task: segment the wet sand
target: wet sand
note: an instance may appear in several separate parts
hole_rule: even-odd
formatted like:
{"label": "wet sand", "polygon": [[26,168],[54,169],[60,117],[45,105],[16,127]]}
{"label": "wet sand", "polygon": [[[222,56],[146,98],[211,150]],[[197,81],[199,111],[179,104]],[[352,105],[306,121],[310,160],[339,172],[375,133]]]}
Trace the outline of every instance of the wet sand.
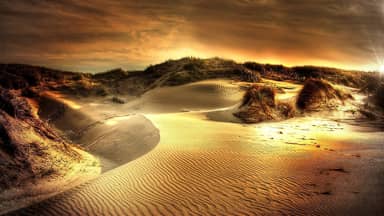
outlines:
{"label": "wet sand", "polygon": [[[213,86],[224,86],[218,91],[209,84],[202,89],[193,85],[196,90],[191,90],[190,86],[174,87],[160,91],[173,91],[196,97],[208,92],[206,101],[201,101],[197,104],[191,104],[178,100],[166,100],[166,95],[155,103],[148,102],[151,95],[161,95],[161,92],[153,92],[149,95],[110,111],[107,105],[101,105],[97,112],[109,111],[111,115],[121,115],[124,110],[141,112],[160,130],[160,143],[146,154],[105,173],[98,178],[45,201],[14,213],[25,215],[164,215],[252,215],[256,214],[271,215],[281,214],[298,215],[366,215],[383,214],[384,188],[384,153],[383,130],[363,130],[359,127],[337,122],[320,116],[312,117],[302,117],[280,122],[273,122],[248,125],[215,120],[211,120],[207,117],[209,113],[235,105],[241,98],[240,90],[233,90],[228,81],[215,81]],[[128,124],[130,118],[118,117],[103,121],[104,127]],[[227,92],[236,92],[231,100],[225,100]],[[124,158],[125,151],[118,151],[114,157]],[[218,107],[209,101],[215,99],[223,101]],[[155,105],[159,112],[155,113],[150,112]],[[120,136],[122,131],[110,137]],[[109,144],[105,138],[103,145]],[[184,109],[192,109],[188,113]]]}

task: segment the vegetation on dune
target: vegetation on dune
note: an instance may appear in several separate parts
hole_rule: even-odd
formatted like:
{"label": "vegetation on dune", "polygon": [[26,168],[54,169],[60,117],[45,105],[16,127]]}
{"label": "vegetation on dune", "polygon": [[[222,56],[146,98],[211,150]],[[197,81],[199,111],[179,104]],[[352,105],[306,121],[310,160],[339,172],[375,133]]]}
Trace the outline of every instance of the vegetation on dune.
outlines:
{"label": "vegetation on dune", "polygon": [[374,92],[373,97],[374,103],[383,109],[384,109],[384,83],[381,83]]}
{"label": "vegetation on dune", "polygon": [[305,83],[297,98],[296,105],[299,109],[304,110],[315,110],[321,108],[327,107],[328,108],[332,108],[337,107],[338,104],[343,103],[348,99],[352,99],[351,95],[343,92],[340,90],[335,88],[330,84],[324,80],[316,79],[308,79]]}
{"label": "vegetation on dune", "polygon": [[276,94],[274,89],[270,87],[253,85],[246,92],[243,97],[242,105],[239,107],[248,106],[257,101],[263,104],[270,106],[275,106],[275,96]]}
{"label": "vegetation on dune", "polygon": [[97,73],[93,75],[93,78],[97,79],[112,80],[121,79],[126,77],[127,75],[128,77],[128,72],[120,68],[116,68],[102,73]]}
{"label": "vegetation on dune", "polygon": [[381,76],[377,77],[369,77],[371,78],[367,79],[367,83],[360,89],[360,91],[369,95],[369,99],[367,102],[377,106],[383,109],[384,109],[384,78]]}
{"label": "vegetation on dune", "polygon": [[77,95],[85,97],[90,95],[105,96],[109,94],[108,89],[100,83],[95,81],[91,75],[92,74],[69,72],[50,69],[42,67],[14,64],[0,64],[0,86],[7,89],[12,89],[19,90],[19,89],[28,94],[29,93],[47,90],[56,90],[73,95]]}
{"label": "vegetation on dune", "polygon": [[102,73],[93,74],[75,73],[49,69],[41,67],[13,64],[4,64],[0,65],[0,86],[10,89],[23,89],[37,86],[60,91],[73,95],[86,96],[106,96],[112,94],[123,94],[140,95],[156,87],[181,85],[187,83],[209,79],[214,79],[218,78],[249,82],[260,82],[262,77],[264,78],[278,80],[290,80],[301,82],[311,78],[322,79],[333,83],[342,84],[348,86],[361,88],[369,85],[370,81],[378,78],[377,73],[369,73],[353,71],[348,71],[330,68],[309,66],[295,67],[286,67],[282,65],[260,64],[253,62],[248,62],[241,64],[228,60],[217,58],[202,59],[198,58],[189,57],[176,60],[169,60],[163,63],[150,66],[143,71],[125,71],[121,69],[115,69]]}
{"label": "vegetation on dune", "polygon": [[231,79],[242,81],[253,82],[257,82],[261,81],[259,73],[249,70],[242,65],[235,62],[231,60],[227,60],[218,58],[203,59],[193,58],[184,58],[179,60],[166,62],[165,65],[159,65],[150,67],[145,71],[151,70],[160,72],[164,73],[167,69],[167,65],[171,65],[173,73],[164,83],[166,85],[178,85],[201,80],[208,79],[220,78]]}
{"label": "vegetation on dune", "polygon": [[126,103],[125,102],[124,99],[121,98],[116,96],[113,96],[111,100],[113,103],[122,104]]}
{"label": "vegetation on dune", "polygon": [[299,93],[296,99],[296,103],[295,105],[285,102],[276,101],[275,96],[278,89],[264,85],[252,85],[246,92],[243,97],[242,103],[238,111],[234,115],[247,123],[255,123],[272,120],[282,120],[294,117],[297,115],[296,108],[305,112],[309,112],[324,109],[330,110],[336,108],[347,100],[349,99],[353,99],[351,95],[340,90],[334,87],[326,81],[318,79],[308,79]]}
{"label": "vegetation on dune", "polygon": [[238,111],[234,115],[239,118],[243,121],[247,123],[256,123],[264,121],[273,120],[280,120],[290,118],[295,115],[295,109],[291,104],[285,103],[275,102],[275,89],[265,86],[252,85],[246,92],[243,97],[242,103]]}
{"label": "vegetation on dune", "polygon": [[370,80],[379,78],[379,73],[370,72],[350,71],[332,68],[322,67],[309,66],[287,67],[281,65],[261,64],[253,62],[247,62],[243,65],[249,69],[260,73],[262,77],[266,78],[280,81],[285,80],[291,80],[300,82],[304,82],[308,79],[314,78],[315,79],[321,79],[337,84],[358,88],[360,88],[368,84]]}
{"label": "vegetation on dune", "polygon": [[139,95],[154,88],[164,86],[174,86],[203,80],[220,78],[251,82],[257,82],[261,80],[258,72],[252,71],[244,67],[243,65],[235,63],[234,61],[217,58],[203,59],[189,57],[176,60],[169,60],[163,63],[149,66],[148,68],[143,71],[139,71],[125,72],[119,69],[100,74],[93,75],[94,80],[113,87],[113,93],[127,93],[135,95]]}
{"label": "vegetation on dune", "polygon": [[63,139],[48,125],[37,116],[36,108],[32,106],[26,98],[22,97],[20,90],[8,90],[0,87],[0,170],[1,174],[0,179],[0,188],[4,189],[15,186],[38,179],[42,177],[65,173],[70,168],[72,164],[80,162],[82,158],[80,154],[67,141]]}
{"label": "vegetation on dune", "polygon": [[[259,74],[246,68],[240,64],[235,63],[234,61],[217,58],[206,59],[192,58],[184,58],[177,60],[170,60],[163,63],[151,66],[141,73],[134,73],[132,76],[128,77],[126,81],[130,81],[138,90],[139,88],[138,95],[153,88],[163,86],[174,86],[203,80],[220,78],[251,82],[258,82],[261,80]],[[134,89],[130,88],[127,90],[131,91]],[[121,86],[126,82],[122,81]]]}
{"label": "vegetation on dune", "polygon": [[50,69],[43,67],[33,66],[18,64],[0,64],[0,84],[3,88],[12,89],[20,89],[28,87],[32,87],[42,85],[53,82],[57,83],[61,83],[65,80],[69,80],[80,75],[78,73],[62,71]]}

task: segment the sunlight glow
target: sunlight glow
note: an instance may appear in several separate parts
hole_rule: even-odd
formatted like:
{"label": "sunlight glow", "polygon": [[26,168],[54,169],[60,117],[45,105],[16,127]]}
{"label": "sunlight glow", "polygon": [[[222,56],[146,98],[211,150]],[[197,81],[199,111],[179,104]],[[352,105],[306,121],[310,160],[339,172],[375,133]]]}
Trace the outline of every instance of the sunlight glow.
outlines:
{"label": "sunlight glow", "polygon": [[379,72],[382,74],[384,74],[384,64],[379,67]]}
{"label": "sunlight glow", "polygon": [[76,110],[81,108],[82,106],[73,101],[70,100],[65,98],[59,93],[50,91],[45,91],[47,92],[43,93],[49,96],[57,99],[71,108]]}

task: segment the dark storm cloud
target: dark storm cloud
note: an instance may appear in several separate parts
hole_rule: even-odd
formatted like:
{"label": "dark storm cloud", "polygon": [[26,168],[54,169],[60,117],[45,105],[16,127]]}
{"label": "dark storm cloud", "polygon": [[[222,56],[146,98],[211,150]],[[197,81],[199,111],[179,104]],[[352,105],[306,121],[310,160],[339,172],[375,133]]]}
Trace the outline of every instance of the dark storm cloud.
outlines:
{"label": "dark storm cloud", "polygon": [[382,37],[384,33],[384,1],[375,0],[368,1],[352,0],[233,0],[189,1],[185,0],[173,1],[164,0],[158,1],[143,0],[139,1],[104,1],[100,0],[88,1],[60,0],[21,0],[17,1],[3,0],[0,4],[0,46],[2,53],[0,60],[26,63],[41,64],[69,69],[96,71],[118,66],[136,68],[165,59],[180,57],[184,55],[214,55],[232,58],[256,60],[271,59],[288,64],[303,64],[324,62],[345,67],[358,67],[362,68],[373,67],[384,55]]}

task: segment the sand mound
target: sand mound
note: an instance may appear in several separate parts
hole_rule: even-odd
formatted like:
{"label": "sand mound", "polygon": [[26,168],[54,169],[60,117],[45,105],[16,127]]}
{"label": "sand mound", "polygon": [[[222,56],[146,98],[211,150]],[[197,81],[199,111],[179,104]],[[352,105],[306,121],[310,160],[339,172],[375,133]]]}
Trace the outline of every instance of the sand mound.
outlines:
{"label": "sand mound", "polygon": [[78,144],[97,157],[101,159],[103,171],[106,171],[128,162],[148,152],[156,146],[159,141],[159,131],[151,122],[142,115],[128,114],[120,105],[112,104],[100,107],[95,112],[95,107],[87,105],[87,103],[79,104],[61,95],[47,92],[39,98],[39,115],[60,131],[67,138]]}
{"label": "sand mound", "polygon": [[32,105],[30,101],[20,96],[20,91],[13,91],[0,89],[0,102],[1,106],[0,115],[0,171],[2,174],[0,178],[0,183],[1,189],[5,189],[14,186],[20,185],[29,181],[56,174],[63,174],[74,164],[81,162],[82,157],[78,149],[76,149],[70,144],[59,136],[54,130],[37,116],[36,108]]}
{"label": "sand mound", "polygon": [[207,80],[179,86],[157,88],[150,91],[143,95],[138,106],[141,111],[145,113],[160,113],[169,112],[192,111],[208,110],[221,108],[234,105],[241,99],[243,92],[238,85],[233,84],[228,80]]}
{"label": "sand mound", "polygon": [[296,104],[299,109],[304,110],[314,110],[322,108],[334,108],[341,104],[343,104],[345,100],[353,98],[350,94],[345,93],[340,90],[335,88],[330,84],[324,80],[312,79],[308,79],[305,83],[303,87],[298,96]]}
{"label": "sand mound", "polygon": [[238,111],[233,114],[242,120],[247,123],[254,123],[271,120],[279,120],[289,118],[294,116],[294,109],[290,104],[286,103],[277,103],[275,100],[275,90],[270,87],[252,85],[247,91],[244,95],[242,103]]}
{"label": "sand mound", "polygon": [[95,124],[87,129],[78,140],[78,142],[93,154],[101,158],[103,165],[103,171],[109,170],[133,160],[149,152],[159,143],[160,139],[159,130],[148,119],[141,115],[129,115],[127,116],[117,117],[102,121],[97,124]]}

